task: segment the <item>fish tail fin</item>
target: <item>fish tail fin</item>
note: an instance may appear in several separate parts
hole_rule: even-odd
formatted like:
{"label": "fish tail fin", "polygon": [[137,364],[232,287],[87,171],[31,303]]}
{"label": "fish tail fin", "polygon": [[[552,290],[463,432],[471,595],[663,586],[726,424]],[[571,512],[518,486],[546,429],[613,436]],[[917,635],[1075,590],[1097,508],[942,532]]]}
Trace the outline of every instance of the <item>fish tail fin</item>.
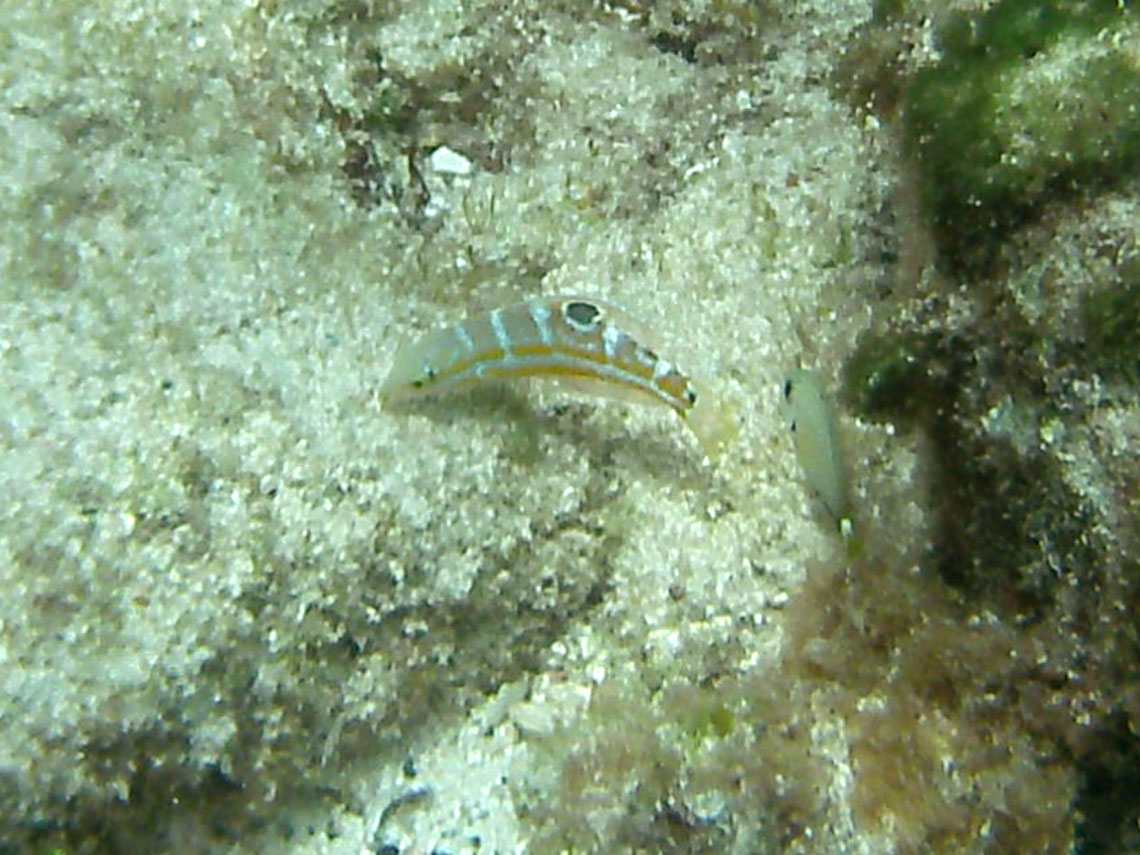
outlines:
{"label": "fish tail fin", "polygon": [[697,394],[697,400],[693,407],[682,415],[707,456],[712,462],[720,459],[729,446],[735,441],[739,433],[736,414],[731,405],[702,386],[697,386],[695,390]]}

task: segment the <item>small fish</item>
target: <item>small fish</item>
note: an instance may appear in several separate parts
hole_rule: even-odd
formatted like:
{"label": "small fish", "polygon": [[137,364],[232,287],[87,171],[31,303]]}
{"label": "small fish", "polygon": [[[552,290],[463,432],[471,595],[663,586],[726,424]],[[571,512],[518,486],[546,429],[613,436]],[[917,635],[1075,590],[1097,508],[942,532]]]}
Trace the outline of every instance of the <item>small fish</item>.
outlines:
{"label": "small fish", "polygon": [[819,497],[840,528],[848,517],[848,490],[835,410],[820,378],[815,372],[798,368],[790,373],[784,383],[784,396],[790,419],[796,454],[807,483]]}
{"label": "small fish", "polygon": [[543,377],[559,379],[590,393],[631,401],[663,404],[674,410],[691,429],[707,455],[714,460],[736,436],[736,422],[730,410],[707,389],[651,350],[637,324],[620,310],[590,297],[535,298],[469,317],[399,348],[388,376],[380,390],[384,401],[454,389],[485,381]]}

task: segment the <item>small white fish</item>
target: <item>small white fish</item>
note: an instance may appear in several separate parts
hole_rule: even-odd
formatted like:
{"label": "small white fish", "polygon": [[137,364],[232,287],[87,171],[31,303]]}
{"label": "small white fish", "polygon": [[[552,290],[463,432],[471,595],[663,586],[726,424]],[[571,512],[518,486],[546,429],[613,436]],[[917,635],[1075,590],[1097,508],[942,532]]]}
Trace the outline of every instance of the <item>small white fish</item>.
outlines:
{"label": "small white fish", "polygon": [[846,476],[839,438],[836,412],[820,378],[815,372],[798,368],[787,376],[783,390],[797,457],[807,483],[819,497],[830,514],[841,527],[848,516],[848,494]]}
{"label": "small white fish", "polygon": [[453,389],[485,381],[538,377],[562,379],[587,392],[631,401],[662,404],[675,411],[691,429],[707,455],[715,460],[736,436],[736,422],[730,410],[706,388],[652,351],[636,323],[617,308],[591,298],[573,296],[533,299],[472,316],[399,348],[380,394],[385,401]]}

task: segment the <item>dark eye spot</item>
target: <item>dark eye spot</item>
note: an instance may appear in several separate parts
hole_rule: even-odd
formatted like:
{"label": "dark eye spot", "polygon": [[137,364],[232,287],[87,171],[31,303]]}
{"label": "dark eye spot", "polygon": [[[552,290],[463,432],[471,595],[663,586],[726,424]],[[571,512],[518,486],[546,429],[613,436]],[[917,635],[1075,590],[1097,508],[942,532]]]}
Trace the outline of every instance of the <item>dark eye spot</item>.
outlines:
{"label": "dark eye spot", "polygon": [[565,319],[578,329],[583,330],[589,330],[595,327],[601,315],[601,310],[594,304],[581,301],[573,301],[566,304],[563,309]]}
{"label": "dark eye spot", "polygon": [[792,391],[792,382],[790,379],[785,381],[784,388],[784,393],[785,399],[789,399]]}
{"label": "dark eye spot", "polygon": [[691,406],[696,404],[697,399],[697,395],[695,391],[691,388],[687,388],[685,391],[685,397],[688,402]]}

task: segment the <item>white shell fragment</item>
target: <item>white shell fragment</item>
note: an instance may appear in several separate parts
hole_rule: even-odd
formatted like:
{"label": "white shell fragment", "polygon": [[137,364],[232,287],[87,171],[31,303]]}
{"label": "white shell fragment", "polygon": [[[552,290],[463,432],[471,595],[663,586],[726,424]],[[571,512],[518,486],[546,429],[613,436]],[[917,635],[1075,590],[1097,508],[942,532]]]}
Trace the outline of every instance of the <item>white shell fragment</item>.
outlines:
{"label": "white shell fragment", "polygon": [[472,162],[461,154],[445,146],[441,146],[433,151],[429,157],[429,162],[432,170],[436,173],[458,175],[469,175],[473,169]]}
{"label": "white shell fragment", "polygon": [[797,457],[807,483],[819,497],[830,514],[840,526],[848,516],[848,501],[846,477],[839,439],[836,412],[820,378],[815,372],[798,368],[787,376],[783,390]]}

